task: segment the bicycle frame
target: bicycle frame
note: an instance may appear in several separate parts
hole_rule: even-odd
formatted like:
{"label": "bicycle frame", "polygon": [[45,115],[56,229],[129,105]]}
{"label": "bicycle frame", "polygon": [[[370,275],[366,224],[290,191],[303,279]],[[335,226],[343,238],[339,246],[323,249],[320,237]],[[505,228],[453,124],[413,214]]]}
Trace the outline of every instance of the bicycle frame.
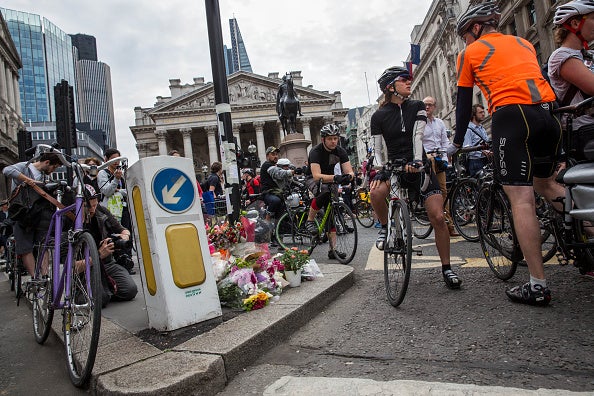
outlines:
{"label": "bicycle frame", "polygon": [[[70,301],[71,279],[66,275],[71,272],[73,263],[72,260],[73,256],[72,245],[75,233],[83,230],[83,200],[82,192],[78,191],[76,196],[75,203],[62,209],[57,209],[53,215],[45,238],[43,243],[40,247],[40,252],[51,246],[52,240],[52,229],[53,231],[53,240],[54,248],[52,272],[52,305],[54,309],[70,308]],[[62,238],[62,219],[65,214],[74,211],[75,215],[74,229],[69,232],[68,239],[68,249],[65,263],[61,275],[60,272],[61,242]],[[88,252],[86,252],[85,282],[89,293],[92,297],[92,291],[90,285],[90,260],[88,260]],[[39,278],[42,274],[36,273],[43,268],[43,261],[44,257],[40,254],[37,258],[36,271],[35,277]],[[62,302],[64,287],[66,288],[66,293]]]}

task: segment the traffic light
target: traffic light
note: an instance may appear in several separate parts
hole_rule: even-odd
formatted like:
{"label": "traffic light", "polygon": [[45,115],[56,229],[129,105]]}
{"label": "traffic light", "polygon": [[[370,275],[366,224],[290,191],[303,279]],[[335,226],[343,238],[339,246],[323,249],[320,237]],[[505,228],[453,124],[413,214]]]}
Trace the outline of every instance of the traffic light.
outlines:
{"label": "traffic light", "polygon": [[239,166],[239,168],[246,168],[250,167],[250,159],[246,157],[242,150],[239,149],[236,154],[237,156],[237,162]]}
{"label": "traffic light", "polygon": [[17,133],[18,147],[18,151],[19,161],[23,162],[28,160],[30,156],[26,154],[27,149],[32,148],[32,138],[30,133],[25,129],[19,129]]}
{"label": "traffic light", "polygon": [[57,84],[54,88],[55,107],[56,121],[57,141],[60,146],[65,149],[66,154],[70,155],[72,152],[72,148],[77,147],[77,135],[75,121],[74,94],[72,86],[69,86],[68,81],[62,79],[61,83]]}

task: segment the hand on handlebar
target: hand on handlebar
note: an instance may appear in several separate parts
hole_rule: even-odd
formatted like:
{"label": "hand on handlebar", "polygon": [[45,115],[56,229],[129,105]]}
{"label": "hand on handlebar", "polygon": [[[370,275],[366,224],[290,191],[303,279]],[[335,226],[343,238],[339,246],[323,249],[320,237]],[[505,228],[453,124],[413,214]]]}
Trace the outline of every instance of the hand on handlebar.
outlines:
{"label": "hand on handlebar", "polygon": [[407,163],[405,166],[405,171],[408,173],[415,173],[419,172],[419,167],[420,169],[423,165],[424,164],[420,161],[418,160]]}
{"label": "hand on handlebar", "polygon": [[339,184],[346,184],[350,183],[351,179],[351,175],[349,174],[345,174],[343,175],[334,175],[334,183]]}

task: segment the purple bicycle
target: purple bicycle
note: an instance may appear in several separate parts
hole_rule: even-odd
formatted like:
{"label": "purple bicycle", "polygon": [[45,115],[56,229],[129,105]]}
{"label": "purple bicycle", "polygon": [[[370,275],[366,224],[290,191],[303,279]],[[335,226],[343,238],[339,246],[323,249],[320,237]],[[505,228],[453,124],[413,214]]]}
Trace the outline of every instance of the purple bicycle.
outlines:
{"label": "purple bicycle", "polygon": [[[34,276],[26,285],[26,296],[32,302],[34,336],[37,342],[43,345],[49,334],[55,310],[62,310],[63,321],[62,328],[67,358],[67,365],[72,383],[78,387],[85,387],[90,379],[95,360],[101,327],[102,287],[99,252],[91,234],[83,229],[84,207],[92,199],[82,183],[76,183],[74,204],[57,209],[53,215],[44,241],[40,245],[37,257]],[[83,180],[83,167],[89,167],[74,161],[68,163],[61,152],[51,146],[39,144],[36,150],[36,157],[45,152],[54,152],[60,156],[64,164],[72,169],[77,180]],[[72,189],[64,184],[56,190],[59,203],[65,190]],[[98,170],[104,169],[111,163],[123,158],[115,158],[101,165]],[[67,222],[66,216],[74,222]]]}

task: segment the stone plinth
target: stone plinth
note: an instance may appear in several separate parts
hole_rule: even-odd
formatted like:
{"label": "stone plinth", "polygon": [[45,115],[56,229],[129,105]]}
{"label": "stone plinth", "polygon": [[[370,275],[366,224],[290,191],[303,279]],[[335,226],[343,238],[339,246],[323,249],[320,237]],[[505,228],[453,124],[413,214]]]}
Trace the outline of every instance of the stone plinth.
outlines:
{"label": "stone plinth", "polygon": [[311,140],[305,138],[304,134],[300,133],[295,133],[291,134],[287,134],[284,138],[283,141],[280,145],[280,151],[281,157],[288,158],[292,164],[298,167],[305,165],[307,158],[307,147],[311,144]]}

